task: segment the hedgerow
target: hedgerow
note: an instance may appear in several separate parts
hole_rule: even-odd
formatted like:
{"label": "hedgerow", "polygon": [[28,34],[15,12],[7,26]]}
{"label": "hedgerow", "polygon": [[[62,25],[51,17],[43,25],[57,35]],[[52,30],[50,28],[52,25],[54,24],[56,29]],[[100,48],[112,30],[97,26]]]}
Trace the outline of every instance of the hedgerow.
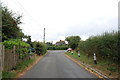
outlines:
{"label": "hedgerow", "polygon": [[50,50],[67,50],[68,48],[68,46],[64,45],[62,46],[48,46],[47,49]]}
{"label": "hedgerow", "polygon": [[107,32],[101,35],[91,37],[85,41],[80,41],[79,45],[79,49],[85,52],[88,57],[91,56],[93,56],[93,53],[96,53],[97,55],[98,60],[104,59],[108,59],[113,61],[118,62],[118,58],[120,58],[120,54],[118,54],[118,32],[114,32],[108,33]]}
{"label": "hedgerow", "polygon": [[1,43],[6,46],[5,47],[5,48],[10,49],[14,48],[13,47],[13,46],[17,46],[18,48],[18,46],[23,47],[30,47],[30,45],[29,44],[24,42],[19,39],[9,39],[11,40],[6,40],[3,42]]}
{"label": "hedgerow", "polygon": [[47,45],[45,43],[39,42],[34,42],[34,46],[35,50],[38,55],[45,54],[47,51]]}

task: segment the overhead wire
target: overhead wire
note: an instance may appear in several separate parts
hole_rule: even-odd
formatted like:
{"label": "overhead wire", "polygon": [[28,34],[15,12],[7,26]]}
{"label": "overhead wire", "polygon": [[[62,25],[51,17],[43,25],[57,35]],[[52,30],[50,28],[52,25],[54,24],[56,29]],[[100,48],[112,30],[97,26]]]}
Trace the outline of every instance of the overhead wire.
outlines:
{"label": "overhead wire", "polygon": [[23,6],[18,0],[14,0],[15,4],[17,4],[18,7],[24,12],[25,12],[30,19],[31,20],[38,26],[40,26],[43,30],[44,26],[43,28],[38,22],[38,21],[33,18],[33,16],[31,16],[31,15]]}
{"label": "overhead wire", "polygon": [[[33,21],[36,27],[37,26],[41,28],[41,32],[42,32],[44,27],[39,24],[38,21],[36,21],[33,17],[32,15],[31,17],[31,15],[23,6],[18,0],[13,0],[14,3],[17,4],[17,5],[22,11],[23,12],[28,15],[26,16],[30,18],[30,21]],[[30,34],[29,32],[28,36]],[[42,39],[42,36],[41,37]]]}

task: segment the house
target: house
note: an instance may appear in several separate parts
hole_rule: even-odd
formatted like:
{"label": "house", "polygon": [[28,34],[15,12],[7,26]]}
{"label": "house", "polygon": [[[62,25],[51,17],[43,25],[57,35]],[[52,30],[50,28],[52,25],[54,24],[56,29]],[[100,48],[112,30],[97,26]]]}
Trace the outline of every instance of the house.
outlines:
{"label": "house", "polygon": [[61,41],[56,42],[55,46],[56,45],[57,46],[66,45],[65,41],[59,40]]}

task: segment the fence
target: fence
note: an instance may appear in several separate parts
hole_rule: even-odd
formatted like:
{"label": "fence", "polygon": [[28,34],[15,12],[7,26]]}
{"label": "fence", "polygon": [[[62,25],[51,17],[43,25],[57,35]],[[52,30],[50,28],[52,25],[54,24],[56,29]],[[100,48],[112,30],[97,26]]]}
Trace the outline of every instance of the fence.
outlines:
{"label": "fence", "polygon": [[[2,56],[1,54],[2,59],[1,57],[2,61],[1,59],[2,63],[3,63],[5,64],[1,64],[2,66],[1,67],[2,71],[6,71],[4,72],[9,71],[15,67],[16,65],[17,64],[25,60],[29,59],[29,55],[27,52],[28,55],[23,58],[20,58],[21,54],[20,52],[16,52],[17,48],[18,49],[15,45],[12,49],[5,49],[5,47],[3,46],[1,46],[2,48],[1,47],[2,51],[1,49]],[[20,47],[19,47],[19,48],[23,49]],[[4,55],[3,56],[3,54],[4,54]],[[5,62],[3,62],[3,61],[4,61]]]}
{"label": "fence", "polygon": [[6,71],[10,70],[12,68],[16,65],[17,61],[16,62],[17,56],[15,53],[15,49],[14,51],[15,46],[13,49],[5,49],[4,52],[5,50],[4,55],[4,66],[3,70]]}
{"label": "fence", "polygon": [[3,48],[2,47],[4,46],[0,45],[0,80],[2,79],[2,75],[3,65],[3,60],[4,62],[3,58],[3,54],[2,51],[3,53]]}

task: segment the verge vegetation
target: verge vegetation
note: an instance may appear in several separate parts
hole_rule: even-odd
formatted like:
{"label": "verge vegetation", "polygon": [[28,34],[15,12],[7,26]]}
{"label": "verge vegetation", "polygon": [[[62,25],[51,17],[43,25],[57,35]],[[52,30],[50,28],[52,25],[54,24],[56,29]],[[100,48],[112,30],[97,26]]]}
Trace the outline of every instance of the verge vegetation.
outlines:
{"label": "verge vegetation", "polygon": [[72,53],[74,54],[67,52],[66,54],[75,59],[82,62],[83,63],[89,66],[90,67],[94,68],[95,69],[99,72],[103,74],[104,75],[105,75],[110,78],[118,78],[118,74],[119,76],[118,71],[118,67],[115,63],[114,65],[113,62],[108,60],[102,60],[97,62],[97,64],[94,64],[94,62],[93,57],[87,57],[84,52],[81,52],[81,54],[79,58],[77,52]]}
{"label": "verge vegetation", "polygon": [[68,46],[67,45],[64,45],[60,46],[47,46],[47,49],[50,50],[67,50],[68,48]]}
{"label": "verge vegetation", "polygon": [[[75,51],[72,56],[71,52],[70,54],[69,52],[67,53],[66,54],[76,59],[81,61],[86,64],[96,69],[101,72],[105,75],[106,75],[111,78],[118,78],[120,74],[119,69],[120,71],[120,66],[118,65],[120,65],[119,61],[120,55],[118,52],[118,32],[113,32],[109,33],[105,32],[107,33],[101,34],[103,35],[93,36],[84,41],[79,41],[79,44],[77,48],[73,50]],[[97,60],[97,64],[94,64],[94,61],[93,56],[95,52],[96,54]],[[76,52],[80,51],[80,55],[82,56],[78,57],[78,53]]]}

